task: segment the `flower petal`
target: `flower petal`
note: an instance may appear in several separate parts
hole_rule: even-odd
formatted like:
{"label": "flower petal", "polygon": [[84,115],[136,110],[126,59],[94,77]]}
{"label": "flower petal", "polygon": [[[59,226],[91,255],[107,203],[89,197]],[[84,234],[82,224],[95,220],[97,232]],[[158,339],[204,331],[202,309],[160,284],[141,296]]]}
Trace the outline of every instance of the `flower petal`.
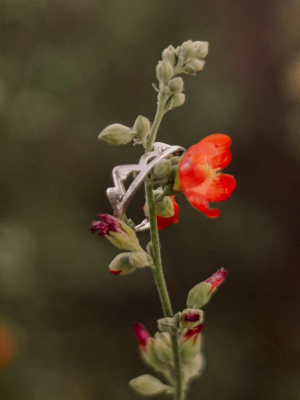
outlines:
{"label": "flower petal", "polygon": [[220,133],[207,136],[198,143],[190,147],[186,152],[186,156],[191,158],[195,164],[199,165],[203,164],[207,164],[211,165],[215,169],[223,169],[230,163],[232,158],[231,153],[229,147],[231,143],[230,137],[224,134],[218,134]]}
{"label": "flower petal", "polygon": [[[207,217],[214,218],[218,217],[220,215],[220,211],[219,210],[215,208],[213,209],[209,209],[209,206],[208,201],[205,196],[194,189],[189,189],[189,190],[185,192],[185,194],[187,198],[191,205],[195,207],[198,210],[205,214]],[[198,187],[201,186],[200,184]]]}
{"label": "flower petal", "polygon": [[231,195],[236,186],[236,182],[233,176],[231,175],[223,174],[219,174],[216,179],[212,180],[209,186],[207,186],[205,195],[208,202],[213,201],[224,201],[228,199]]}
{"label": "flower petal", "polygon": [[[189,188],[192,188],[202,183],[206,179],[206,175],[205,171],[196,167],[198,166],[192,154],[191,157],[188,153],[190,148],[182,157],[179,163],[178,172],[179,173],[180,185],[183,191]],[[202,163],[207,164],[204,158]]]}

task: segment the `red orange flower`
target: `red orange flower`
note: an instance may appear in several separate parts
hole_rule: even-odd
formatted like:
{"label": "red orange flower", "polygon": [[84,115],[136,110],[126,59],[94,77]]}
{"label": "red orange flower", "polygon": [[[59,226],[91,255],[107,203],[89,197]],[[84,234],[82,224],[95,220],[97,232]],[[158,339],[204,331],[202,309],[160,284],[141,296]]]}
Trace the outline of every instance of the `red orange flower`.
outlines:
{"label": "red orange flower", "polygon": [[219,172],[231,162],[231,155],[229,147],[231,143],[231,139],[226,134],[212,134],[203,139],[198,143],[189,148],[180,160],[178,172],[179,172],[180,185],[188,200],[195,208],[204,213],[207,217],[214,218],[219,216],[220,212],[217,208],[209,209],[209,202],[216,201],[224,201],[228,199],[236,186],[236,181],[232,175],[222,174]]}
{"label": "red orange flower", "polygon": [[165,229],[166,228],[173,223],[177,223],[178,221],[179,207],[175,200],[174,201],[174,196],[171,196],[172,201],[174,208],[174,215],[170,217],[164,217],[157,215],[157,225],[159,230]]}

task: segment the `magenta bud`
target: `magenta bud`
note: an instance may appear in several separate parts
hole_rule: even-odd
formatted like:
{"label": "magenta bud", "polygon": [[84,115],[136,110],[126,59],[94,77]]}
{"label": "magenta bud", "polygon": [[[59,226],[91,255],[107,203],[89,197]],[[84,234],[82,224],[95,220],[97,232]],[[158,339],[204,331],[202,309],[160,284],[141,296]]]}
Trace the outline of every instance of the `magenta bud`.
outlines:
{"label": "magenta bud", "polygon": [[198,309],[186,309],[182,311],[182,312],[180,321],[182,326],[187,329],[192,329],[199,325],[203,322],[203,311]]}
{"label": "magenta bud", "polygon": [[135,322],[133,325],[135,335],[138,341],[140,346],[141,346],[141,350],[146,351],[147,351],[147,342],[151,337],[151,336],[147,330],[142,324]]}
{"label": "magenta bud", "polygon": [[213,292],[216,288],[222,284],[226,277],[227,277],[228,273],[224,268],[220,268],[222,269],[218,269],[217,272],[212,275],[212,276],[205,280],[205,282],[210,283],[212,287],[211,292]]}

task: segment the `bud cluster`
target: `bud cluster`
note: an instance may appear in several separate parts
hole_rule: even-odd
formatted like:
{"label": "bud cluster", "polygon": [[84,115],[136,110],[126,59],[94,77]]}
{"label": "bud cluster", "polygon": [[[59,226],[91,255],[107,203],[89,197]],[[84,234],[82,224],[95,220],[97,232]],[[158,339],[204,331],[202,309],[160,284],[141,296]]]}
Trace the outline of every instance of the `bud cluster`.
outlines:
{"label": "bud cluster", "polygon": [[144,361],[155,370],[163,374],[170,385],[166,385],[150,375],[143,375],[129,382],[130,386],[139,393],[145,395],[167,393],[167,390],[171,390],[174,384],[173,378],[175,365],[172,352],[171,337],[176,335],[179,339],[180,354],[182,365],[182,375],[184,387],[187,387],[190,381],[201,374],[204,364],[204,360],[201,350],[201,334],[203,327],[204,312],[199,308],[207,303],[211,295],[224,280],[228,273],[224,269],[220,269],[210,277],[193,288],[189,293],[187,301],[188,308],[176,314],[172,317],[166,317],[158,320],[158,327],[161,332],[156,332],[153,338],[142,324],[135,323],[134,326],[135,333],[139,343],[140,352]]}
{"label": "bud cluster", "polygon": [[141,268],[149,266],[153,267],[153,261],[151,256],[147,252],[143,250],[139,243],[139,241],[134,230],[124,222],[110,215],[104,214],[100,214],[96,215],[102,220],[98,221],[93,221],[90,231],[92,233],[98,232],[98,236],[105,236],[113,245],[122,250],[130,250],[126,252],[118,254],[109,265],[109,269],[112,274],[121,275],[126,275],[132,272],[137,268]]}
{"label": "bud cluster", "polygon": [[184,73],[190,75],[194,75],[203,69],[205,63],[203,59],[208,53],[208,42],[196,41],[194,42],[190,40],[185,42],[180,47],[179,45],[176,49],[171,45],[162,52],[162,59],[158,64],[156,68],[156,75],[159,82],[159,92],[167,96],[165,107],[165,111],[167,111],[180,106],[185,102],[185,95],[182,93],[184,89],[184,83],[181,77],[173,77],[179,74]]}
{"label": "bud cluster", "polygon": [[[170,334],[166,332],[158,332],[152,337],[146,329],[141,324],[135,323],[134,328],[139,344],[140,353],[144,362],[150,366],[156,371],[163,374],[169,385],[167,385],[150,375],[143,375],[130,381],[129,385],[140,394],[145,395],[150,395],[150,390],[153,395],[163,393],[168,390],[170,394],[174,392],[174,364]],[[183,384],[186,386],[191,379],[199,375],[203,366],[203,356],[200,352],[201,342],[201,334],[203,323],[193,330],[182,328],[179,333],[179,338],[180,354],[182,362]],[[146,387],[141,388],[140,382],[147,383]]]}

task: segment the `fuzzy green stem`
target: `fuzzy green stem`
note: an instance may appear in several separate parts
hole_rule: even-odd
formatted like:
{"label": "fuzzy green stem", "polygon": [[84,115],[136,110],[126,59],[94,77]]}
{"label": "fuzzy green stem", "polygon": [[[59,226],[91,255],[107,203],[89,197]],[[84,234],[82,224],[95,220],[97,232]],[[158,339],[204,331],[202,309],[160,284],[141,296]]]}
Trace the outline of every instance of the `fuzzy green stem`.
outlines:
{"label": "fuzzy green stem", "polygon": [[158,129],[162,119],[165,112],[164,108],[165,106],[165,97],[166,96],[159,92],[158,97],[158,104],[157,111],[155,117],[147,143],[145,151],[148,152],[152,150],[156,137]]}
{"label": "fuzzy green stem", "polygon": [[[145,188],[150,226],[150,230],[152,245],[152,253],[154,266],[153,271],[163,310],[165,317],[173,317],[173,312],[163,272],[161,258],[159,236],[158,232],[154,198],[152,184],[146,181],[145,184]],[[183,400],[183,392],[182,373],[179,343],[177,334],[171,335],[172,350],[175,369],[176,389],[176,400]],[[164,95],[160,93],[158,96],[158,106],[157,111],[151,130],[146,148],[146,152],[152,150],[156,137],[159,126],[165,112],[164,107],[165,100]]]}
{"label": "fuzzy green stem", "polygon": [[[153,271],[163,310],[165,317],[173,317],[173,313],[171,304],[163,272],[161,260],[160,247],[155,208],[152,185],[146,181],[145,186],[147,202],[149,217],[152,246],[152,253],[154,266]],[[182,375],[180,353],[178,338],[178,334],[171,335],[172,350],[175,369],[176,389],[176,400],[183,400],[183,394]]]}

